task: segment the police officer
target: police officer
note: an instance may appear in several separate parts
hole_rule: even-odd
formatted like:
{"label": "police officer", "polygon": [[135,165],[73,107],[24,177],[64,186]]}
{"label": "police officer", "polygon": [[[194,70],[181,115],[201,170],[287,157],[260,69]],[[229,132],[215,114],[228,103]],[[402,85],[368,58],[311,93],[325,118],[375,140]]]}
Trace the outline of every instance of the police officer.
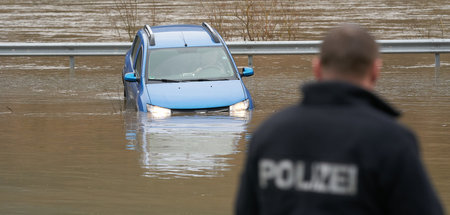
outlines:
{"label": "police officer", "polygon": [[395,121],[399,113],[373,93],[376,81],[379,75],[381,64],[378,47],[372,36],[359,26],[346,24],[333,29],[326,35],[321,46],[319,58],[313,60],[313,71],[317,82],[305,85],[302,89],[304,96],[302,102],[277,113],[260,126],[251,139],[235,207],[236,214],[366,214],[425,215],[444,214],[443,209],[428,177],[420,157],[417,140],[412,132]]}

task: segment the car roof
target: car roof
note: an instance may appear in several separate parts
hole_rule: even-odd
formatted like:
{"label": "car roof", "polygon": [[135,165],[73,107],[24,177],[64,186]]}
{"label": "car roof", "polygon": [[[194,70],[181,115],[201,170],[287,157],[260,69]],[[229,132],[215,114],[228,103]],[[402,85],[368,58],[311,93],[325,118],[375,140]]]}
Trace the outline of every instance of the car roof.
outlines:
{"label": "car roof", "polygon": [[191,47],[208,46],[222,46],[222,43],[214,43],[213,39],[209,33],[204,27],[197,25],[167,25],[163,26],[159,26],[151,27],[155,40],[155,46],[148,46],[152,49],[161,48]]}

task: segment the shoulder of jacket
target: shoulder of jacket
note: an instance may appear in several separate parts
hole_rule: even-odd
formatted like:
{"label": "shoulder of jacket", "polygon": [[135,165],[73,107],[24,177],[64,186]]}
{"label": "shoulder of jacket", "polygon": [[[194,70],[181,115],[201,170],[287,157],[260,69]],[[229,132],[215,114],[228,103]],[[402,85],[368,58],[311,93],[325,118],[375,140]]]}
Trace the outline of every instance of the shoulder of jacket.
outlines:
{"label": "shoulder of jacket", "polygon": [[298,114],[298,106],[291,106],[277,112],[273,114],[261,123],[255,131],[253,132],[251,140],[251,144],[255,145],[259,145],[266,141],[272,139],[270,138],[275,138],[273,134],[280,129],[286,129],[287,125],[291,123],[294,117],[294,116]]}

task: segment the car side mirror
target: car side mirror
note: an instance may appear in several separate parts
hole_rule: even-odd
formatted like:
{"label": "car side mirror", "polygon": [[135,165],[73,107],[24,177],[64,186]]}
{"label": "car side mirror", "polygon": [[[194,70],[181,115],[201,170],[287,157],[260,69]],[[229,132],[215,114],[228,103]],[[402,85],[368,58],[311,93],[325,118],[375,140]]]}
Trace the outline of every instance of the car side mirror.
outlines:
{"label": "car side mirror", "polygon": [[138,80],[135,75],[136,74],[129,72],[131,73],[126,73],[124,76],[124,80],[130,82],[137,82]]}
{"label": "car side mirror", "polygon": [[254,71],[253,68],[249,67],[245,67],[242,69],[242,73],[240,75],[243,77],[248,77],[254,75]]}

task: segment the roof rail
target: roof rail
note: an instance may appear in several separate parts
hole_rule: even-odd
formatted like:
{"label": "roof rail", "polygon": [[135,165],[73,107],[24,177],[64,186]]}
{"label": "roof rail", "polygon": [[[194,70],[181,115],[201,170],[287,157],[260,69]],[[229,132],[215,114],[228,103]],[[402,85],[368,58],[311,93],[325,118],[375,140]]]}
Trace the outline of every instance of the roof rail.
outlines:
{"label": "roof rail", "polygon": [[208,23],[204,22],[203,21],[202,25],[209,33],[215,43],[220,43],[219,35],[218,34]]}
{"label": "roof rail", "polygon": [[144,26],[144,29],[148,36],[150,42],[150,46],[154,46],[155,44],[155,36],[151,29],[151,28],[148,24]]}

